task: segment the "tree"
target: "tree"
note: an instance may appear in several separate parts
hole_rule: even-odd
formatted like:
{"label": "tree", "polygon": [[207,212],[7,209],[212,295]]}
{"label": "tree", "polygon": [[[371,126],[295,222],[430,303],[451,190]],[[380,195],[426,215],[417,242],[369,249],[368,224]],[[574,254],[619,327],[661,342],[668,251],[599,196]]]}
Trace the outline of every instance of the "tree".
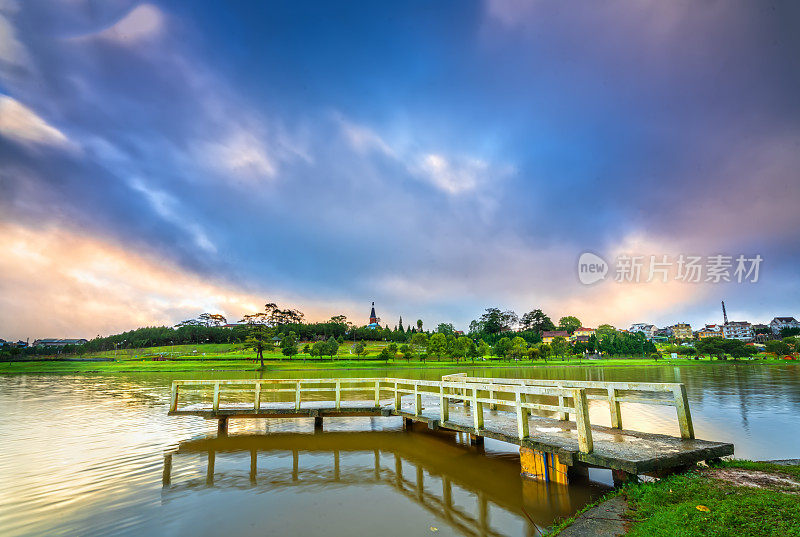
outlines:
{"label": "tree", "polygon": [[417,327],[417,331],[420,332],[422,331],[423,323],[424,322],[420,319],[418,319],[416,323]]}
{"label": "tree", "polygon": [[515,359],[519,359],[523,357],[527,354],[528,349],[528,345],[526,341],[521,337],[517,336],[512,340],[511,345],[510,353]]}
{"label": "tree", "polygon": [[264,364],[263,351],[275,349],[272,340],[273,335],[271,330],[267,326],[260,324],[249,325],[249,328],[245,343],[249,347],[256,351],[256,359],[260,360],[260,367],[263,368]]}
{"label": "tree", "polygon": [[447,337],[442,333],[435,333],[429,338],[427,345],[427,353],[437,358],[443,356],[447,351]]}
{"label": "tree", "polygon": [[447,335],[451,335],[455,333],[455,327],[450,323],[440,323],[437,327],[436,332],[442,334]]}
{"label": "tree", "polygon": [[711,356],[715,356],[719,359],[723,358],[725,354],[725,340],[720,337],[708,337],[700,340],[694,345],[699,354],[703,354]]}
{"label": "tree", "polygon": [[344,315],[337,315],[331,317],[330,320],[331,323],[339,324],[343,324],[346,325],[347,323],[347,317]]}
{"label": "tree", "polygon": [[217,326],[221,326],[227,324],[227,320],[224,316],[220,314],[202,313],[197,319],[204,325],[208,327]]}
{"label": "tree", "polygon": [[571,336],[576,330],[582,326],[581,322],[577,317],[573,316],[566,316],[559,319],[559,329],[567,331]]}
{"label": "tree", "polygon": [[365,344],[361,341],[359,341],[353,345],[352,350],[353,353],[358,356],[366,355],[366,353],[367,353]]}
{"label": "tree", "polygon": [[325,354],[326,354],[332,357],[336,356],[338,354],[339,344],[335,338],[331,336],[328,340],[325,345]]}
{"label": "tree", "polygon": [[315,342],[311,349],[310,355],[314,357],[320,357],[326,354],[326,346],[324,342],[319,341]]}
{"label": "tree", "polygon": [[789,345],[783,341],[774,340],[770,340],[765,343],[766,351],[777,356],[783,356],[787,355],[792,351]]}
{"label": "tree", "polygon": [[595,332],[598,339],[602,339],[603,337],[607,337],[611,336],[616,335],[616,329],[612,325],[608,324],[601,324],[596,330]]}
{"label": "tree", "polygon": [[405,333],[404,326],[403,328],[402,316],[400,316],[399,319],[398,327],[398,331],[402,333]]}
{"label": "tree", "polygon": [[428,342],[428,338],[426,334],[419,332],[412,334],[411,341],[412,347],[416,350],[426,347]]}
{"label": "tree", "polygon": [[388,348],[384,347],[378,355],[377,358],[381,360],[388,361],[392,355],[391,354],[388,350]]}
{"label": "tree", "polygon": [[550,345],[545,343],[541,343],[538,348],[540,356],[545,360],[545,363],[547,361],[547,357],[551,355],[552,353],[552,349]]}
{"label": "tree", "polygon": [[295,332],[288,332],[290,333],[282,338],[281,344],[281,348],[282,354],[290,358],[290,359],[298,353],[297,338]]}
{"label": "tree", "polygon": [[496,343],[494,349],[497,356],[501,358],[505,358],[508,354],[510,350],[512,345],[511,340],[507,337],[503,337]]}
{"label": "tree", "polygon": [[407,344],[404,344],[400,346],[399,351],[401,354],[403,358],[407,360],[407,362],[411,360],[414,356],[414,353],[412,348]]}
{"label": "tree", "polygon": [[521,325],[524,330],[533,330],[541,333],[544,331],[553,330],[555,327],[551,319],[540,309],[536,309],[523,315],[520,322]]}
{"label": "tree", "polygon": [[474,362],[476,358],[483,357],[475,341],[470,338],[465,337],[462,339],[466,340],[464,344],[466,348],[466,356],[470,358]]}
{"label": "tree", "polygon": [[397,354],[398,350],[398,348],[397,344],[393,343],[389,344],[386,348],[387,350],[391,356],[391,358],[395,358]]}
{"label": "tree", "polygon": [[482,339],[478,342],[477,349],[480,357],[484,357],[491,354],[491,347]]}
{"label": "tree", "polygon": [[565,338],[561,336],[555,336],[550,345],[552,354],[556,356],[563,357],[566,353],[568,349],[568,344]]}
{"label": "tree", "polygon": [[311,345],[307,343],[303,346],[302,352],[306,354],[310,354],[311,349]]}

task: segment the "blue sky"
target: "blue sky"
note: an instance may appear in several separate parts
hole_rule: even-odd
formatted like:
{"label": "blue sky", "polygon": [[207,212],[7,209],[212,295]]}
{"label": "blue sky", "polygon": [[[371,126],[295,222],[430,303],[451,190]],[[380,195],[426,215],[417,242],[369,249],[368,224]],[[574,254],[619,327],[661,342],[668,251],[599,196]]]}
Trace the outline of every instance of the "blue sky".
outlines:
{"label": "blue sky", "polygon": [[[765,322],[777,315],[800,315],[800,279],[796,261],[800,248],[800,68],[797,5],[789,2],[409,2],[405,3],[38,1],[0,1],[0,249],[0,337],[92,336],[146,324],[169,324],[205,311],[221,311],[234,321],[270,300],[300,308],[313,320],[344,313],[361,323],[374,299],[384,321],[424,319],[427,326],[450,321],[463,328],[489,305],[524,312],[540,306],[554,318],[573,313],[589,324],[720,322],[719,300],[726,299],[731,317]],[[577,258],[588,250],[612,262],[617,255],[760,255],[764,258],[758,283],[599,283],[586,287],[577,280]]]}

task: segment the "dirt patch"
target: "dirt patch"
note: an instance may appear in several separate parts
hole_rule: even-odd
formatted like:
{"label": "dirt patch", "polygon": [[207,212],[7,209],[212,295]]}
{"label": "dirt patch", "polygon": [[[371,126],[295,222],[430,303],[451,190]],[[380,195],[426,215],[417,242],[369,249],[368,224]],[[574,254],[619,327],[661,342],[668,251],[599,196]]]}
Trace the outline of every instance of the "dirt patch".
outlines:
{"label": "dirt patch", "polygon": [[800,482],[789,476],[759,471],[733,468],[715,468],[702,472],[707,476],[739,486],[800,493]]}

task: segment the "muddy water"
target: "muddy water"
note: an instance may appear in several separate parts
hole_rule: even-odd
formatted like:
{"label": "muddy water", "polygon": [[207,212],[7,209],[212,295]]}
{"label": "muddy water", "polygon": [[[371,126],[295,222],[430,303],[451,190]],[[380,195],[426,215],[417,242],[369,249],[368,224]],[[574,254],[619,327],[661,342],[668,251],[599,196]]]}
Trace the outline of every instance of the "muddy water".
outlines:
{"label": "muddy water", "polygon": [[[568,486],[546,485],[519,478],[519,459],[513,446],[488,440],[484,447],[474,447],[459,435],[421,431],[405,432],[398,418],[357,418],[326,420],[324,432],[314,432],[311,420],[272,420],[232,421],[229,438],[216,438],[215,423],[188,417],[166,417],[169,383],[174,378],[243,378],[245,373],[188,374],[42,375],[0,377],[0,534],[5,535],[382,535],[537,535],[559,518],[567,516],[603,492],[610,479],[600,470],[587,481]],[[591,369],[561,368],[458,369],[483,376],[570,378],[609,380],[683,382],[687,384],[697,437],[734,442],[737,456],[758,459],[799,457],[796,440],[800,435],[800,368],[796,366],[722,366]],[[674,408],[623,405],[624,425],[643,430],[676,434]],[[281,372],[280,377],[397,376],[433,379],[457,370],[396,370]],[[607,423],[607,409],[599,403],[591,407],[592,422]]]}

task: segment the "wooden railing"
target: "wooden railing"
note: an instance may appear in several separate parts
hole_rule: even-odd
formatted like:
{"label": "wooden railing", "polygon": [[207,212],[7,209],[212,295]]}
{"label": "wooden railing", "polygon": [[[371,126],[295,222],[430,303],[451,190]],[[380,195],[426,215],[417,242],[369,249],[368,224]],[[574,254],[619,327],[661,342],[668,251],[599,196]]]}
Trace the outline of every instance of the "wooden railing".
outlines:
{"label": "wooden railing", "polygon": [[[608,401],[612,428],[622,429],[621,403],[636,403],[650,405],[675,406],[682,438],[689,439],[695,438],[685,385],[678,383],[609,382],[600,381],[495,378],[468,377],[465,373],[441,377],[445,380],[459,380],[468,384],[490,385],[510,385],[548,387],[568,389],[578,388],[589,390],[586,395],[586,399]],[[568,413],[559,411],[559,419],[568,420]]]}
{"label": "wooden railing", "polygon": [[412,409],[413,415],[422,416],[424,395],[438,399],[439,417],[443,424],[450,421],[450,404],[462,404],[470,409],[475,431],[486,430],[484,409],[506,408],[516,415],[516,426],[518,437],[524,439],[529,437],[529,417],[532,411],[554,412],[560,420],[567,421],[573,415],[580,452],[589,453],[594,449],[588,404],[588,400],[603,400],[609,403],[612,427],[622,429],[621,403],[637,403],[676,406],[682,438],[695,438],[684,384],[641,383],[468,377],[464,374],[445,376],[439,381],[392,378],[283,379],[191,380],[173,380],[169,411],[178,411],[179,394],[185,392],[198,392],[204,396],[212,392],[211,409],[218,413],[223,393],[251,397],[253,410],[260,410],[263,394],[294,394],[294,409],[299,412],[305,403],[332,401],[334,409],[340,409],[343,401],[364,401],[365,395],[374,401],[374,408],[381,407],[381,395],[390,396],[391,401],[388,406],[396,412],[402,412],[402,397],[410,395],[413,399]]}
{"label": "wooden railing", "polygon": [[[422,400],[423,394],[439,398],[439,417],[443,423],[449,421],[450,403],[461,403],[470,407],[476,432],[485,428],[484,407],[495,408],[499,405],[511,405],[516,415],[518,438],[523,439],[529,437],[528,419],[532,410],[549,411],[574,415],[580,451],[588,454],[594,448],[589,420],[586,390],[582,388],[563,388],[559,387],[470,382],[460,379],[436,381],[393,378],[378,378],[356,379],[341,378],[337,379],[253,379],[231,380],[177,380],[172,383],[170,411],[178,411],[179,394],[189,391],[206,394],[213,389],[211,404],[214,412],[219,411],[222,392],[243,394],[252,390],[253,409],[258,410],[261,406],[262,394],[294,393],[294,409],[299,411],[307,400],[306,394],[328,394],[327,401],[334,400],[334,409],[340,409],[344,396],[356,392],[370,392],[374,397],[375,407],[380,407],[381,393],[391,393],[394,410],[398,412],[402,410],[402,396],[413,395],[413,415],[421,415],[423,408]],[[551,398],[554,402],[531,401],[535,397]],[[349,400],[363,401],[363,397]]]}

